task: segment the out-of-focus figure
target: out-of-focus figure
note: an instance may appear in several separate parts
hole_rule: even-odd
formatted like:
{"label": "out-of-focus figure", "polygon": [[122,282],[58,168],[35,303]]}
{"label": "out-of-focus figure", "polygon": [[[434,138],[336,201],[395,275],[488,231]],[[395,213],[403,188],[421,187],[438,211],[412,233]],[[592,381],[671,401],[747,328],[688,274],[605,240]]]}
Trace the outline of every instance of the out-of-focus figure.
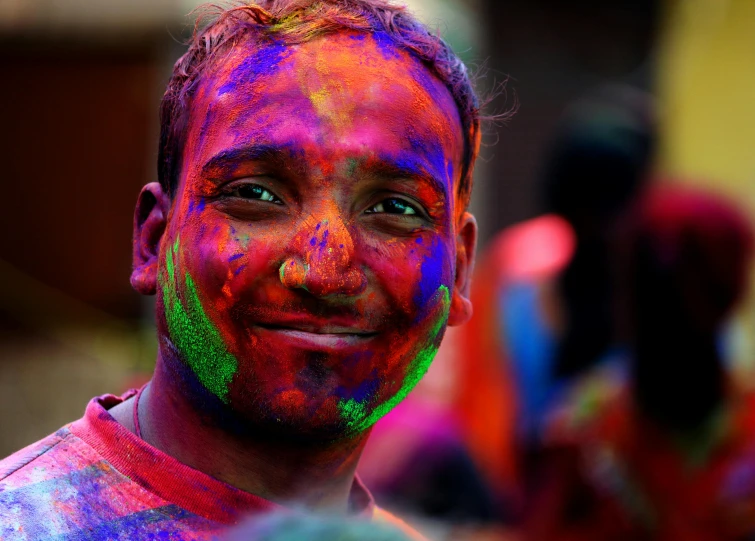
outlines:
{"label": "out-of-focus figure", "polygon": [[477,461],[508,500],[520,500],[523,482],[520,472],[528,469],[522,458],[531,457],[545,415],[562,385],[586,369],[612,356],[615,335],[611,315],[614,295],[610,268],[617,218],[642,189],[654,147],[655,127],[651,98],[634,88],[609,86],[573,106],[563,118],[552,143],[543,172],[543,204],[546,214],[503,230],[491,242],[479,266],[473,288],[475,315],[463,333],[462,391],[459,401],[470,448]]}
{"label": "out-of-focus figure", "polygon": [[401,529],[401,525],[383,521],[374,522],[336,515],[319,515],[283,510],[252,518],[231,531],[223,540],[228,541],[396,541],[413,541],[414,537]]}
{"label": "out-of-focus figure", "polygon": [[721,331],[738,300],[744,297],[753,247],[753,235],[746,219],[732,205],[711,195],[671,185],[654,189],[645,197],[627,227],[617,273],[621,296],[621,326],[629,346],[629,362],[597,367],[575,384],[560,407],[549,418],[545,435],[548,452],[541,478],[546,481],[533,504],[528,527],[529,539],[637,540],[694,541],[749,539],[755,534],[755,395],[739,391],[727,373],[720,342]]}

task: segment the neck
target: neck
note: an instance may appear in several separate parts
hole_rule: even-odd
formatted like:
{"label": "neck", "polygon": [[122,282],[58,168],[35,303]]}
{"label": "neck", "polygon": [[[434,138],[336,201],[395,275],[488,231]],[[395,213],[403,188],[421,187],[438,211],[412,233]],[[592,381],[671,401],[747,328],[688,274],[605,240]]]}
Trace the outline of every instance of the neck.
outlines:
{"label": "neck", "polygon": [[192,393],[185,388],[185,378],[178,375],[172,368],[176,364],[159,357],[153,379],[142,395],[139,404],[140,433],[145,441],[183,463],[238,488],[277,503],[298,505],[314,510],[327,510],[331,512],[347,512],[350,494],[358,461],[368,436],[368,431],[353,438],[331,442],[301,442],[274,438],[249,429],[241,434],[222,428],[228,424],[224,419],[215,419],[216,413],[209,414],[191,400]]}

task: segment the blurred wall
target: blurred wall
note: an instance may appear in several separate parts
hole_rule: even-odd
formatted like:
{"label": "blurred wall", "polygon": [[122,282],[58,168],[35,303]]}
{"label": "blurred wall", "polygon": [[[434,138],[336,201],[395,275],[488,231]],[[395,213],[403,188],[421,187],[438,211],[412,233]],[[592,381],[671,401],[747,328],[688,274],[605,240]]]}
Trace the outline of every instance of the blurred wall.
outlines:
{"label": "blurred wall", "polygon": [[88,399],[98,394],[123,391],[136,380],[150,341],[142,329],[143,302],[130,286],[132,210],[141,186],[152,179],[156,152],[157,87],[161,84],[163,53],[171,39],[164,28],[83,26],[30,17],[23,22],[5,20],[0,26],[0,57],[4,84],[0,86],[0,161],[3,165],[2,188],[4,205],[0,225],[7,234],[0,236],[0,455],[5,455],[80,416]]}
{"label": "blurred wall", "polygon": [[0,216],[0,229],[14,233],[0,237],[0,250],[4,260],[43,282],[91,305],[124,317],[133,317],[139,314],[138,299],[129,286],[131,217],[136,196],[146,179],[148,155],[145,144],[151,135],[151,121],[155,113],[151,90],[156,83],[156,66],[141,44],[119,47],[73,47],[68,40],[42,39],[29,43],[23,40],[0,43],[0,63],[3,67],[3,83],[0,87],[0,159],[4,165],[3,195],[6,203]]}
{"label": "blurred wall", "polygon": [[736,198],[755,213],[755,103],[755,3],[750,0],[696,0],[669,2],[664,24],[664,38],[661,49],[658,88],[664,117],[662,127],[662,147],[658,162],[661,170],[673,176],[689,177],[691,181],[709,185]]}

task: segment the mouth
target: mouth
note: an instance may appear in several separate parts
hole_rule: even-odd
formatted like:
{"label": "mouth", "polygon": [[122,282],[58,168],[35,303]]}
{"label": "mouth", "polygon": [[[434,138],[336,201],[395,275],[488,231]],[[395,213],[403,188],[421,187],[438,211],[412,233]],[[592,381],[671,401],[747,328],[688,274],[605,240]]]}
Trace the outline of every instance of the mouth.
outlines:
{"label": "mouth", "polygon": [[260,329],[274,334],[280,339],[285,339],[305,347],[336,349],[361,345],[377,335],[376,331],[368,331],[348,326],[326,325],[319,326],[306,324],[285,325],[271,324],[256,324]]}

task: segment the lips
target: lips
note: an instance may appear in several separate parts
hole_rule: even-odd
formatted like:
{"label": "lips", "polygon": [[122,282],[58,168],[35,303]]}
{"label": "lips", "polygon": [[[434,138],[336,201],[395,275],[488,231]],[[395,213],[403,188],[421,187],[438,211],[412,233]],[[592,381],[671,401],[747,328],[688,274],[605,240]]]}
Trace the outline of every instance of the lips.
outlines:
{"label": "lips", "polygon": [[271,330],[293,330],[316,334],[372,335],[378,333],[377,329],[365,324],[363,317],[356,318],[351,314],[330,314],[326,317],[311,315],[296,315],[276,314],[271,317],[265,317],[261,314],[257,314],[257,318],[253,316],[249,318],[258,326]]}
{"label": "lips", "polygon": [[336,322],[326,322],[307,320],[294,319],[272,322],[260,322],[256,324],[263,332],[275,334],[277,338],[305,347],[333,349],[347,348],[361,345],[378,334],[377,331],[366,329],[359,325]]}

